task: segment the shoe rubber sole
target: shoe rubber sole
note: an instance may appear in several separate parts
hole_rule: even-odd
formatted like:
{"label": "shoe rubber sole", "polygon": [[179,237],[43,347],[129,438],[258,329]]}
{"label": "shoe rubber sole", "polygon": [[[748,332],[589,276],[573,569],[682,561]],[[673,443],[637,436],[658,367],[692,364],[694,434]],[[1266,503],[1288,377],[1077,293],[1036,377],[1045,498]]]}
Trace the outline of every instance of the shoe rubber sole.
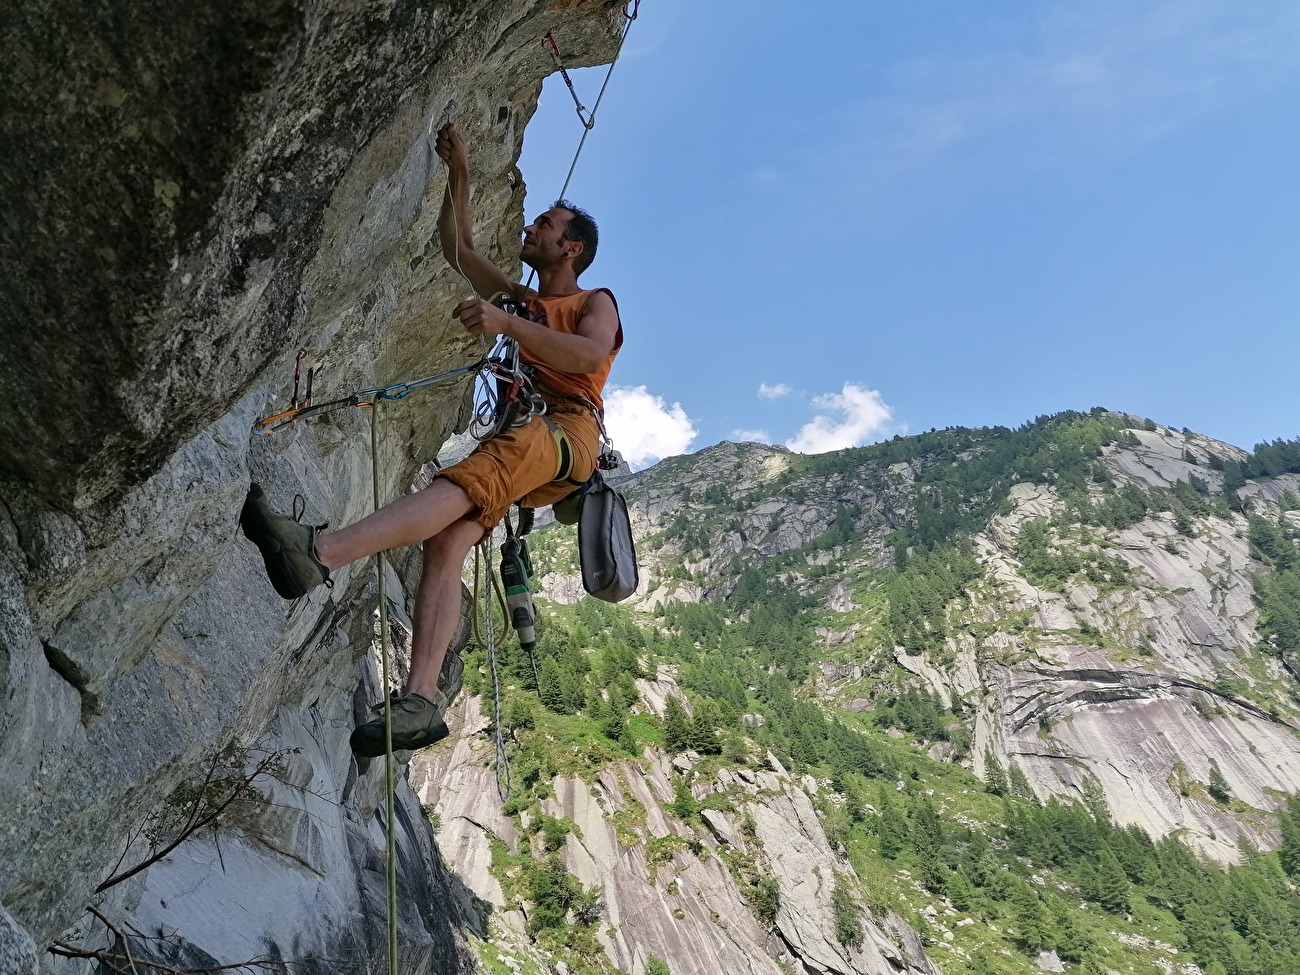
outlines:
{"label": "shoe rubber sole", "polygon": [[[374,721],[358,727],[350,735],[350,745],[353,753],[359,757],[372,758],[384,755],[386,750],[384,725],[382,721]],[[445,739],[449,734],[449,729],[445,721],[440,721],[433,726],[405,736],[394,734],[392,746],[394,751],[422,749]]]}
{"label": "shoe rubber sole", "polygon": [[262,556],[268,577],[275,591],[284,599],[296,599],[306,594],[309,590],[271,530],[260,509],[259,503],[263,497],[263,490],[256,484],[252,484],[241,512],[240,524],[246,537],[255,544]]}

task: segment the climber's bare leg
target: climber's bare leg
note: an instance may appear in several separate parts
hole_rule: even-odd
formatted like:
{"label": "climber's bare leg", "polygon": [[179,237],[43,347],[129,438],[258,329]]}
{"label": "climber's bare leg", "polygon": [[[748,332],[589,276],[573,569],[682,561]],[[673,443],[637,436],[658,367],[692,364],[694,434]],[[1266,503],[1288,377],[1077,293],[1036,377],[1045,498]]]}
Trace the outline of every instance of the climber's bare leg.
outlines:
{"label": "climber's bare leg", "polygon": [[437,478],[429,487],[414,493],[405,495],[384,506],[376,512],[343,529],[319,535],[315,541],[316,555],[325,566],[334,570],[377,552],[418,543],[434,537],[470,512],[475,507],[462,489],[445,478]]}
{"label": "climber's bare leg", "polygon": [[460,620],[462,603],[461,572],[468,553],[484,534],[484,528],[474,521],[460,519],[424,542],[424,565],[415,601],[410,673],[405,691],[433,700],[437,691],[437,682],[450,644]]}

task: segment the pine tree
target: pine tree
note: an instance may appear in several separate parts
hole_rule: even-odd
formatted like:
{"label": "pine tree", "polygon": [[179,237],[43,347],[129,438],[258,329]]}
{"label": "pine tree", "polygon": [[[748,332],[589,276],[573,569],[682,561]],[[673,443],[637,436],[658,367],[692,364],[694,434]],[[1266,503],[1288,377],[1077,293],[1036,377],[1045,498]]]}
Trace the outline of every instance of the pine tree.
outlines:
{"label": "pine tree", "polygon": [[672,813],[684,822],[689,822],[697,815],[700,805],[694,797],[684,776],[678,776],[674,782],[674,800],[667,807]]}
{"label": "pine tree", "polygon": [[1062,958],[1077,963],[1082,962],[1093,945],[1093,938],[1080,927],[1072,911],[1061,904],[1054,912],[1054,917],[1057,935],[1053,946]]}
{"label": "pine tree", "polygon": [[1130,884],[1117,858],[1109,849],[1101,855],[1096,880],[1097,901],[1107,910],[1117,914],[1127,913],[1129,909]]}
{"label": "pine tree", "polygon": [[664,720],[664,735],[665,749],[671,753],[679,753],[690,747],[690,737],[691,733],[690,720],[678,696],[672,695],[666,700]]}
{"label": "pine tree", "polygon": [[977,901],[976,889],[967,876],[963,868],[959,866],[948,875],[946,886],[946,893],[955,908],[961,911],[970,912],[975,909]]}
{"label": "pine tree", "polygon": [[702,699],[696,709],[695,716],[691,723],[690,740],[690,747],[702,754],[719,754],[721,750],[721,743],[716,731],[720,718],[717,705],[709,699]]}
{"label": "pine tree", "polygon": [[1017,762],[1011,760],[1008,771],[1008,782],[1011,795],[1020,798],[1036,800],[1036,795],[1025,773]]}
{"label": "pine tree", "polygon": [[879,825],[878,829],[881,855],[889,859],[895,859],[907,848],[909,833],[908,823],[886,789],[882,788],[878,805],[879,809]]}
{"label": "pine tree", "polygon": [[609,692],[609,704],[608,715],[601,723],[601,732],[613,741],[626,742],[627,736],[627,727],[626,723],[629,716],[629,711],[620,692],[617,688],[611,688]]}
{"label": "pine tree", "polygon": [[1031,885],[1022,881],[1018,883],[1013,891],[1011,899],[1015,920],[1019,933],[1019,941],[1026,950],[1033,952],[1051,947],[1056,939],[1056,934],[1053,923],[1037,893]]}
{"label": "pine tree", "polygon": [[1226,804],[1230,802],[1232,797],[1229,785],[1216,760],[1211,757],[1210,764],[1208,791],[1212,798],[1220,804]]}
{"label": "pine tree", "polygon": [[1008,781],[1003,767],[994,754],[991,748],[985,750],[984,756],[985,778],[985,785],[988,792],[992,795],[1001,797],[1007,795],[1009,791]]}
{"label": "pine tree", "polygon": [[539,696],[543,705],[549,710],[558,714],[573,714],[569,704],[569,699],[561,670],[554,658],[547,657],[543,662],[541,670],[541,680]]}
{"label": "pine tree", "polygon": [[1300,879],[1300,795],[1291,795],[1280,814],[1281,844],[1278,850],[1278,855],[1283,869],[1290,877]]}

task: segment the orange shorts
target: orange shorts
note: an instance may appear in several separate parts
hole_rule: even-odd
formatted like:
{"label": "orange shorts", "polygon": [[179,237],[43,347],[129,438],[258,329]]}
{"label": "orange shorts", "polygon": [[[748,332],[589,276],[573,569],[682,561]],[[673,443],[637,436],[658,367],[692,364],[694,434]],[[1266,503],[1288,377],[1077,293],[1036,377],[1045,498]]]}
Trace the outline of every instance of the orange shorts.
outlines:
{"label": "orange shorts", "polygon": [[589,478],[597,466],[599,431],[594,415],[588,410],[562,405],[550,408],[547,415],[567,436],[572,454],[572,463],[568,473],[561,470],[561,450],[549,426],[541,416],[535,416],[522,426],[510,429],[482,443],[467,458],[439,473],[466,492],[474,506],[468,517],[489,532],[498,524],[515,501],[522,501],[525,507],[544,507],[563,499]]}

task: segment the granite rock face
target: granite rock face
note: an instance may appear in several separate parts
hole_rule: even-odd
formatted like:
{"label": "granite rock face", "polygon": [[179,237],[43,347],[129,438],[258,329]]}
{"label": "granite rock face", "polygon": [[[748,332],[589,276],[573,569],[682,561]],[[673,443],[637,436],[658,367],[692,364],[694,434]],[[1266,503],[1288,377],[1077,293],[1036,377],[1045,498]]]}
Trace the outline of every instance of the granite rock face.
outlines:
{"label": "granite rock face", "polygon": [[[338,573],[336,586],[286,605],[267,586],[257,554],[235,531],[248,480],[260,481],[283,511],[302,494],[309,522],[349,522],[370,510],[371,462],[367,422],[354,410],[264,437],[251,434],[254,419],[287,406],[297,350],[313,365],[316,400],[449,369],[481,354],[447,313],[468,289],[441,258],[435,224],[445,181],[432,132],[453,115],[471,148],[479,249],[515,272],[524,186],[515,162],[544,77],[554,67],[539,40],[552,29],[570,65],[598,63],[614,54],[621,6],[601,0],[550,5],[532,0],[234,3],[167,8],[137,1],[94,10],[59,0],[22,0],[6,17],[2,55],[11,68],[0,117],[8,164],[0,172],[7,214],[0,226],[0,387],[10,404],[0,421],[0,773],[0,902],[40,945],[81,924],[85,906],[123,853],[138,855],[130,837],[178,786],[226,749],[292,751],[293,777],[271,789],[278,814],[234,826],[209,849],[201,839],[98,900],[118,916],[176,929],[178,940],[227,963],[241,948],[230,940],[206,941],[201,894],[189,914],[177,892],[208,883],[232,904],[241,885],[287,884],[284,923],[261,917],[238,934],[284,953],[336,951],[362,972],[384,951],[374,892],[378,771],[354,766],[345,743],[353,722],[381,693],[372,676],[374,570],[364,565]],[[383,412],[379,493],[395,497],[465,417],[467,386],[436,387]],[[416,905],[456,899],[455,885],[432,866],[430,830],[402,785],[402,883]],[[463,965],[450,925],[403,917],[412,971]],[[306,893],[325,872],[335,876],[318,902]],[[231,869],[217,881],[213,855]],[[34,382],[58,396],[30,396]]]}
{"label": "granite rock face", "polygon": [[10,975],[35,975],[37,968],[34,944],[29,936],[1,906],[0,908],[0,971]]}
{"label": "granite rock face", "polygon": [[[1053,515],[1060,508],[1051,491],[1022,484],[1012,491],[1013,511],[997,520],[976,544],[994,582],[976,598],[983,618],[993,620],[1023,611],[1033,618],[1030,640],[996,632],[989,641],[963,634],[954,641],[958,662],[947,675],[923,674],[945,694],[979,701],[974,759],[981,770],[986,748],[1005,765],[1018,765],[1040,796],[1082,797],[1090,779],[1101,786],[1113,817],[1161,837],[1176,832],[1206,855],[1231,862],[1239,857],[1239,836],[1268,848],[1277,841],[1266,817],[1236,814],[1209,796],[1206,787],[1214,766],[1223,774],[1234,797],[1254,809],[1272,810],[1278,794],[1293,791],[1300,778],[1300,717],[1284,697],[1266,704],[1260,696],[1292,682],[1278,660],[1259,654],[1251,580],[1254,570],[1242,517],[1198,519],[1194,538],[1178,532],[1170,515],[1154,516],[1116,534],[1109,553],[1127,564],[1133,584],[1108,593],[1074,582],[1057,591],[1034,585],[1022,573],[1014,555],[1014,539],[1025,520]],[[1141,467],[1128,450],[1113,458],[1120,471],[1162,469],[1172,477],[1183,453],[1180,444],[1161,458],[1149,450]]]}

